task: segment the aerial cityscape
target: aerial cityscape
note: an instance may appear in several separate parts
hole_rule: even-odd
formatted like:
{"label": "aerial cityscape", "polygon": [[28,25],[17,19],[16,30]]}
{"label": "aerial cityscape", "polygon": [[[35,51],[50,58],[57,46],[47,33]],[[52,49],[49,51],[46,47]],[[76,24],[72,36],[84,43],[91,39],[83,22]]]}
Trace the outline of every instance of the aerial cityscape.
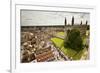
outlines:
{"label": "aerial cityscape", "polygon": [[66,61],[76,61],[85,60],[89,60],[89,53],[90,49],[89,46],[90,26],[89,13],[79,13],[73,12],[75,13],[69,12],[59,12],[39,11],[35,11],[29,10],[31,11],[26,10],[22,10],[21,13],[21,43],[20,49],[21,53],[20,58],[21,63],[28,63],[45,62],[49,62]]}

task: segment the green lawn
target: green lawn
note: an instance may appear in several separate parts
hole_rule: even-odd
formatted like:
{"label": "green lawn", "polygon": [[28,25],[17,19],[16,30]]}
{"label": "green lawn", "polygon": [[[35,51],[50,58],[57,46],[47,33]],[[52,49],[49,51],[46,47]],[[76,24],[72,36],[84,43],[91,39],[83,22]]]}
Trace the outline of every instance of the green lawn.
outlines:
{"label": "green lawn", "polygon": [[51,39],[52,41],[55,45],[57,47],[66,55],[69,57],[70,57],[74,56],[77,52],[72,49],[68,48],[64,48],[63,41],[65,41],[59,38],[53,38]]}
{"label": "green lawn", "polygon": [[85,47],[83,50],[82,50],[74,56],[73,57],[74,60],[79,60],[82,56],[84,53],[85,52],[87,51]]}
{"label": "green lawn", "polygon": [[69,57],[73,57],[77,52],[75,50],[68,48],[66,48],[62,47],[61,50],[65,55]]}
{"label": "green lawn", "polygon": [[64,32],[59,32],[55,35],[64,36]]}
{"label": "green lawn", "polygon": [[51,38],[51,40],[55,45],[56,47],[61,48],[64,40],[59,38]]}
{"label": "green lawn", "polygon": [[63,32],[59,32],[54,36],[64,39],[65,35],[65,33]]}

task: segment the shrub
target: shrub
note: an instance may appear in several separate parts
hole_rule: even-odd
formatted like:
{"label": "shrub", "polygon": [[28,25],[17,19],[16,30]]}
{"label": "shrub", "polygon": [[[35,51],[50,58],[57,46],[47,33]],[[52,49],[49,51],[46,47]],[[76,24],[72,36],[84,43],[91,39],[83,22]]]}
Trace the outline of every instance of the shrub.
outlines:
{"label": "shrub", "polygon": [[73,49],[77,51],[81,51],[79,50],[83,49],[83,44],[82,39],[80,35],[80,31],[76,29],[73,29],[69,31],[68,29],[67,36],[65,38],[64,42],[64,46],[65,48],[69,48]]}

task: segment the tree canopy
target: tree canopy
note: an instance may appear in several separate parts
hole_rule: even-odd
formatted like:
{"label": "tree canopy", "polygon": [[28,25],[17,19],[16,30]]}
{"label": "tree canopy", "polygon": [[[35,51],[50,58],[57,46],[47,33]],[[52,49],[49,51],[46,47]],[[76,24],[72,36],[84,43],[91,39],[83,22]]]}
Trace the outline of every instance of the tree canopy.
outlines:
{"label": "tree canopy", "polygon": [[81,51],[79,50],[83,49],[83,43],[82,39],[80,35],[80,31],[76,29],[71,29],[73,30],[69,30],[65,33],[67,33],[67,37],[66,35],[64,42],[64,47],[73,49],[77,51]]}

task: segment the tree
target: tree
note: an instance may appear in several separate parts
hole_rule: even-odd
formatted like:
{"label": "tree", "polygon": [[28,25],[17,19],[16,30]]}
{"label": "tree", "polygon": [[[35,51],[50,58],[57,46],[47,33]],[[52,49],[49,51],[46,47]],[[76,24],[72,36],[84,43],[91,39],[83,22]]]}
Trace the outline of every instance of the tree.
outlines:
{"label": "tree", "polygon": [[81,51],[79,50],[83,49],[83,43],[82,39],[80,35],[80,31],[76,29],[73,29],[67,32],[68,33],[66,37],[65,36],[64,45],[65,48],[69,48],[73,49],[77,51]]}

